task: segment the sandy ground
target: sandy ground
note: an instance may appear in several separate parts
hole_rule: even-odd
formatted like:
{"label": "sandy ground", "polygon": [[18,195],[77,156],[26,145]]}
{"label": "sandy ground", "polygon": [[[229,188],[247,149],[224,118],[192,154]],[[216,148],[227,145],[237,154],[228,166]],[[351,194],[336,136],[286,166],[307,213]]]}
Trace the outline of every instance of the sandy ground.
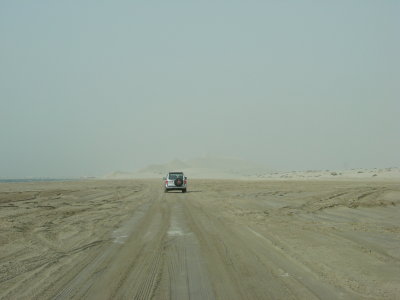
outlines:
{"label": "sandy ground", "polygon": [[118,180],[112,181],[96,181],[0,184],[0,299],[268,299],[400,299],[400,184],[395,181],[274,181],[192,180],[187,194],[176,192],[164,193],[159,180]]}

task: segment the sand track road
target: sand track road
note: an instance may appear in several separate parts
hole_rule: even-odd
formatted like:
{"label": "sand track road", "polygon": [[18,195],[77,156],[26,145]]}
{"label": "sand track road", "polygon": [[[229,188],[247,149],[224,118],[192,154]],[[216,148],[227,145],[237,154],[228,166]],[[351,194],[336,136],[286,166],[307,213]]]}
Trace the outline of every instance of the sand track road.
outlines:
{"label": "sand track road", "polygon": [[51,182],[47,183],[0,183],[0,299],[400,299],[400,184],[393,181],[368,182],[320,181],[251,181],[229,180],[193,180],[187,193],[174,192],[164,193],[159,180],[112,180],[104,181]]}

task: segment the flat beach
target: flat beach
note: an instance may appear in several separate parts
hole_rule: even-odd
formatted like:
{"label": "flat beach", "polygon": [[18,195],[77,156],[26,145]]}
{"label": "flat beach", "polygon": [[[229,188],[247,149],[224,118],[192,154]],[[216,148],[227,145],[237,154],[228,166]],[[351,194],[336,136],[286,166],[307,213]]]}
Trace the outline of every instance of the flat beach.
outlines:
{"label": "flat beach", "polygon": [[192,179],[186,194],[176,192],[164,193],[160,179],[132,180],[90,180],[57,182],[0,183],[0,298],[5,299],[244,299],[396,299],[400,293],[400,185],[397,180],[250,180]]}

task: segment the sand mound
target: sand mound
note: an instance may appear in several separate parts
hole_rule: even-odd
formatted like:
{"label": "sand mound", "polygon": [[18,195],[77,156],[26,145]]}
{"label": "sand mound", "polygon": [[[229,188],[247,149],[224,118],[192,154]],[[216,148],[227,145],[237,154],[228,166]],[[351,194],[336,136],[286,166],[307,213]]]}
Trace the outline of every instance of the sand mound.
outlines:
{"label": "sand mound", "polygon": [[151,178],[160,178],[170,171],[183,171],[191,178],[212,178],[235,179],[264,180],[262,179],[275,180],[371,180],[375,181],[384,180],[400,180],[400,168],[395,167],[387,168],[356,169],[342,170],[313,170],[301,171],[275,172],[259,164],[236,158],[208,155],[183,161],[178,159],[162,164],[153,164],[134,172],[129,172],[115,171],[103,177],[107,179]]}
{"label": "sand mound", "polygon": [[216,156],[208,155],[184,161],[177,159],[171,161],[164,164],[153,164],[134,172],[127,172],[115,171],[103,177],[106,179],[117,179],[140,178],[160,178],[170,171],[183,171],[191,178],[243,178],[257,174],[264,174],[268,172],[268,169],[255,163],[236,158]]}
{"label": "sand mound", "polygon": [[176,159],[170,162],[163,164],[151,165],[138,171],[133,174],[134,177],[149,178],[164,176],[168,171],[182,171],[192,178],[241,178],[257,174],[265,174],[268,170],[268,169],[255,163],[236,158],[207,155],[204,156],[184,161]]}

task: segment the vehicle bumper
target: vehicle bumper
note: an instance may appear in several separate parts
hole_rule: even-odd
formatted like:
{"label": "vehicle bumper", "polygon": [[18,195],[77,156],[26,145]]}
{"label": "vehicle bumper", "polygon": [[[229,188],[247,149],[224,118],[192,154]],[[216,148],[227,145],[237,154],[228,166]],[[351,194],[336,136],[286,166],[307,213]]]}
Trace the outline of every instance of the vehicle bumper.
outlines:
{"label": "vehicle bumper", "polygon": [[168,190],[182,190],[187,189],[187,188],[186,184],[185,186],[175,187],[177,186],[165,186],[165,189]]}

